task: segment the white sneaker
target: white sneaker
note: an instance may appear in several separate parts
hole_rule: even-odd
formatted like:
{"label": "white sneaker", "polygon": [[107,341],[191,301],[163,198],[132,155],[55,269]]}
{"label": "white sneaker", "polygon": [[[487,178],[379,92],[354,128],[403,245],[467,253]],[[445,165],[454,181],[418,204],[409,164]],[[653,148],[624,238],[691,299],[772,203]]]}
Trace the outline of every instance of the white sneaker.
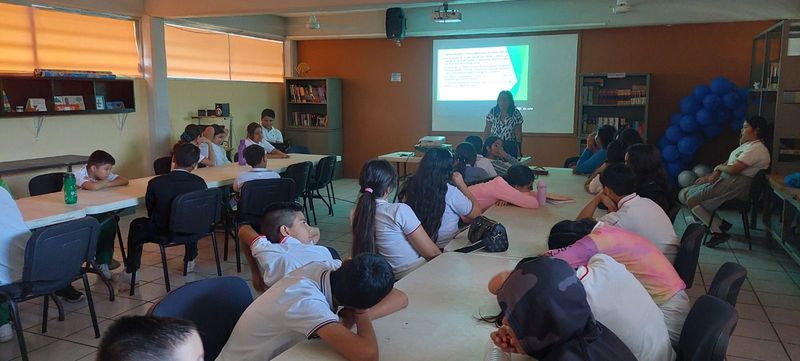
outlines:
{"label": "white sneaker", "polygon": [[109,269],[109,265],[105,264],[100,264],[98,267],[98,271],[103,275],[105,279],[110,280],[112,276],[112,275]]}
{"label": "white sneaker", "polygon": [[7,342],[11,341],[14,337],[14,332],[13,328],[10,323],[3,324],[5,325],[0,326],[0,342]]}
{"label": "white sneaker", "polygon": [[196,260],[194,260],[187,262],[187,264],[186,269],[187,273],[193,273],[195,269],[196,264]]}

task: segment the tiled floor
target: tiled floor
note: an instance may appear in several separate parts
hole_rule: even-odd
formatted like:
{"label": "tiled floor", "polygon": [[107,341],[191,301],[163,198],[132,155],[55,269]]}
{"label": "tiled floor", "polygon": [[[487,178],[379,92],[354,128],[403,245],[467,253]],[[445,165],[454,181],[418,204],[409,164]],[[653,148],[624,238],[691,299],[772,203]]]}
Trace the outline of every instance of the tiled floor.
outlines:
{"label": "tiled floor", "polygon": [[[782,249],[762,247],[763,231],[754,231],[755,243],[751,252],[743,241],[731,241],[715,249],[702,248],[695,284],[687,291],[693,299],[704,293],[718,267],[726,261],[739,262],[748,268],[748,278],[739,297],[737,308],[740,319],[728,349],[728,360],[800,360],[800,267],[790,259]],[[32,361],[49,360],[93,360],[99,340],[94,338],[87,303],[65,304],[67,311],[65,322],[57,322],[57,313],[51,304],[47,334],[41,334],[41,299],[21,303],[21,316],[30,357]],[[101,332],[115,319],[125,315],[143,314],[166,293],[157,246],[146,245],[143,260],[143,267],[139,274],[140,283],[133,298],[126,292],[118,292],[116,301],[110,302],[105,288],[92,276],[92,289]],[[325,245],[333,247],[344,257],[349,256],[351,240],[348,217],[358,190],[357,181],[350,179],[335,180],[337,203],[334,207],[335,217],[328,216],[322,201],[316,201],[318,223]],[[174,288],[191,281],[216,276],[213,255],[209,239],[200,243],[199,261],[196,272],[186,277],[182,276],[182,247],[167,249],[171,283]],[[17,341],[0,344],[0,360],[19,360]],[[231,257],[222,263],[223,275],[237,275],[249,281],[249,273],[245,267],[242,273],[236,274],[232,245],[230,245]],[[686,216],[691,215],[685,210],[676,219],[676,229],[680,234],[686,226]],[[122,220],[123,235],[127,235],[127,225],[134,215]],[[740,226],[733,230],[733,234],[742,234]],[[731,221],[739,218],[735,215],[727,215]],[[77,289],[83,289],[82,284],[76,283]],[[220,235],[220,247],[224,244]]]}

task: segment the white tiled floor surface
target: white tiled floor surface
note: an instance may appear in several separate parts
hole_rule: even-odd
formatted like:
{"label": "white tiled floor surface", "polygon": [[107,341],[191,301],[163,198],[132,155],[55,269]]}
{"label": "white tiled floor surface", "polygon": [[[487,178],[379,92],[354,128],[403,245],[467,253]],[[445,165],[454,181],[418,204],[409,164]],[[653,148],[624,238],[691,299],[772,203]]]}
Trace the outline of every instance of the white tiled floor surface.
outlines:
{"label": "white tiled floor surface", "polygon": [[[748,278],[739,297],[737,307],[740,319],[728,349],[728,360],[800,360],[800,267],[790,259],[782,249],[762,247],[763,231],[754,231],[754,249],[750,252],[743,241],[733,240],[714,249],[702,248],[695,283],[688,293],[693,299],[704,293],[718,267],[726,261],[738,262],[748,268]],[[86,302],[65,305],[67,312],[65,321],[57,322],[57,312],[52,304],[46,335],[41,333],[41,298],[20,304],[21,316],[30,358],[35,361],[48,360],[70,361],[75,360],[93,360],[99,340],[94,338]],[[139,274],[140,283],[133,298],[125,291],[117,292],[116,302],[109,302],[107,289],[91,276],[93,294],[101,332],[115,319],[125,315],[143,314],[166,293],[158,250],[154,245],[146,245],[142,261],[143,267]],[[349,256],[351,240],[348,215],[358,192],[357,181],[350,179],[335,180],[335,191],[338,198],[333,217],[327,215],[327,210],[321,201],[316,201],[317,217],[323,240],[322,244],[335,248],[344,257]],[[187,282],[216,275],[210,239],[200,242],[199,260],[196,272],[186,277],[182,276],[182,247],[171,248],[167,250],[171,284],[173,289]],[[230,245],[229,260],[222,263],[223,275],[237,275],[249,281],[249,273],[245,264],[242,273],[236,274],[232,245]],[[0,360],[18,360],[20,354],[15,340],[0,345]],[[679,235],[686,226],[685,216],[691,214],[685,210],[677,218],[675,227]],[[122,219],[123,236],[127,234],[127,225],[134,215]],[[742,234],[741,226],[737,223],[732,234]],[[739,220],[738,215],[725,215],[728,220]],[[220,233],[219,244],[221,249],[224,241]],[[82,291],[83,286],[78,282],[75,287]]]}

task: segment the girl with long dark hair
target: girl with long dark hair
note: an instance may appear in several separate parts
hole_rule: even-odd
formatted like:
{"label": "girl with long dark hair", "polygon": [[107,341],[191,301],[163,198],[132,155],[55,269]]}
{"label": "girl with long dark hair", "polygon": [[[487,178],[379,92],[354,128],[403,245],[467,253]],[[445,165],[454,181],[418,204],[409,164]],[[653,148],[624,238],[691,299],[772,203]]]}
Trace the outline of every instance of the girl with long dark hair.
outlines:
{"label": "girl with long dark hair", "polygon": [[490,178],[489,174],[483,169],[476,166],[477,156],[477,152],[472,144],[464,142],[460,144],[456,147],[454,169],[461,174],[464,179],[465,183],[470,184]]}
{"label": "girl with long dark hair", "polygon": [[353,238],[352,257],[364,253],[378,253],[384,256],[392,267],[396,279],[399,279],[441,253],[439,249],[421,226],[420,221],[408,205],[401,203],[389,203],[387,199],[398,177],[391,164],[384,160],[371,160],[364,165],[359,176],[360,194],[351,217]]}
{"label": "girl with long dark hair", "polygon": [[475,198],[470,192],[460,173],[453,171],[453,161],[451,153],[444,149],[437,148],[428,150],[422,159],[416,173],[407,179],[402,186],[399,195],[399,199],[410,206],[420,221],[427,234],[440,248],[444,248],[450,240],[455,237],[459,230],[459,221],[462,217],[468,222],[481,214],[480,206]]}
{"label": "girl with long dark hair", "polygon": [[667,181],[667,176],[661,158],[660,153],[656,147],[652,145],[642,144],[636,144],[629,147],[625,156],[625,163],[633,170],[636,175],[636,192],[639,196],[650,199],[656,203],[668,214],[673,205],[675,196]]}

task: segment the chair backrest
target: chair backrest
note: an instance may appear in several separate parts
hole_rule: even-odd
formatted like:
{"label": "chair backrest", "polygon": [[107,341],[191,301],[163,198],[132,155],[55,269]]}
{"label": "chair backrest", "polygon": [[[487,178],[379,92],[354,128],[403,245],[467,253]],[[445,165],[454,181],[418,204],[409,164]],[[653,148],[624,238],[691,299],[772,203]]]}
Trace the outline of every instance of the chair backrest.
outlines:
{"label": "chair backrest", "polygon": [[286,178],[279,178],[275,179],[270,179],[256,180],[245,182],[240,191],[240,199],[238,207],[238,219],[249,223],[253,225],[258,225],[267,206],[275,202],[290,202],[295,200],[296,196],[296,190],[295,183],[292,179]]}
{"label": "chair backrest", "polygon": [[61,191],[63,184],[63,179],[66,172],[55,172],[53,173],[41,174],[30,179],[28,185],[30,197],[49,193],[53,193]]}
{"label": "chair backrest", "polygon": [[295,188],[298,190],[306,189],[311,172],[313,168],[313,163],[309,161],[299,163],[288,166],[286,170],[282,176],[293,180],[295,184]]}
{"label": "chair backrest", "polygon": [[708,294],[726,301],[730,304],[735,307],[741,287],[747,275],[747,271],[745,267],[733,262],[727,262],[721,266],[715,275],[709,287]]}
{"label": "chair backrest", "polygon": [[171,207],[169,230],[172,234],[196,234],[198,235],[210,233],[214,225],[219,222],[221,216],[222,196],[221,191],[216,188],[211,188],[182,194],[174,198]]}
{"label": "chair backrest", "polygon": [[309,190],[321,189],[325,187],[332,181],[337,157],[332,155],[333,156],[327,156],[320,159],[316,167],[316,171],[313,184],[309,184],[309,186],[314,188]]}
{"label": "chair backrest", "polygon": [[169,173],[171,170],[172,161],[172,157],[168,156],[169,157],[163,157],[156,159],[153,163],[153,167],[155,175],[161,175]]}
{"label": "chair backrest", "polygon": [[305,154],[310,154],[310,150],[307,146],[299,145],[294,145],[292,146],[291,146],[286,149],[286,153]]}
{"label": "chair backrest", "polygon": [[692,287],[692,285],[697,267],[701,244],[706,232],[706,226],[699,223],[693,223],[687,227],[682,236],[680,246],[674,264],[675,269],[681,278],[685,283],[687,289]]}
{"label": "chair backrest", "polygon": [[81,269],[84,263],[94,258],[100,226],[97,220],[91,217],[85,217],[80,219],[70,221],[38,229],[34,232],[26,245],[22,281],[26,283],[31,282],[49,281],[51,283],[56,283],[56,289],[63,288],[72,282],[81,273]]}
{"label": "chair backrest", "polygon": [[215,360],[230,336],[237,321],[253,300],[250,289],[243,279],[233,276],[206,279],[189,283],[172,291],[166,295],[149,310],[150,315],[162,317],[171,317],[191,321],[196,325],[204,347],[204,359],[208,361]]}
{"label": "chair backrest", "polygon": [[670,218],[671,223],[674,223],[677,216],[681,209],[681,204],[676,202],[669,211],[668,214],[669,220]]}
{"label": "chair backrest", "polygon": [[767,186],[767,179],[766,170],[762,170],[764,169],[758,171],[752,180],[750,189],[749,198],[753,207],[756,207],[757,203]]}
{"label": "chair backrest", "polygon": [[677,361],[720,361],[724,359],[730,337],[735,328],[738,318],[735,308],[726,302],[713,296],[704,295],[697,299],[687,317],[680,336],[677,351]]}

